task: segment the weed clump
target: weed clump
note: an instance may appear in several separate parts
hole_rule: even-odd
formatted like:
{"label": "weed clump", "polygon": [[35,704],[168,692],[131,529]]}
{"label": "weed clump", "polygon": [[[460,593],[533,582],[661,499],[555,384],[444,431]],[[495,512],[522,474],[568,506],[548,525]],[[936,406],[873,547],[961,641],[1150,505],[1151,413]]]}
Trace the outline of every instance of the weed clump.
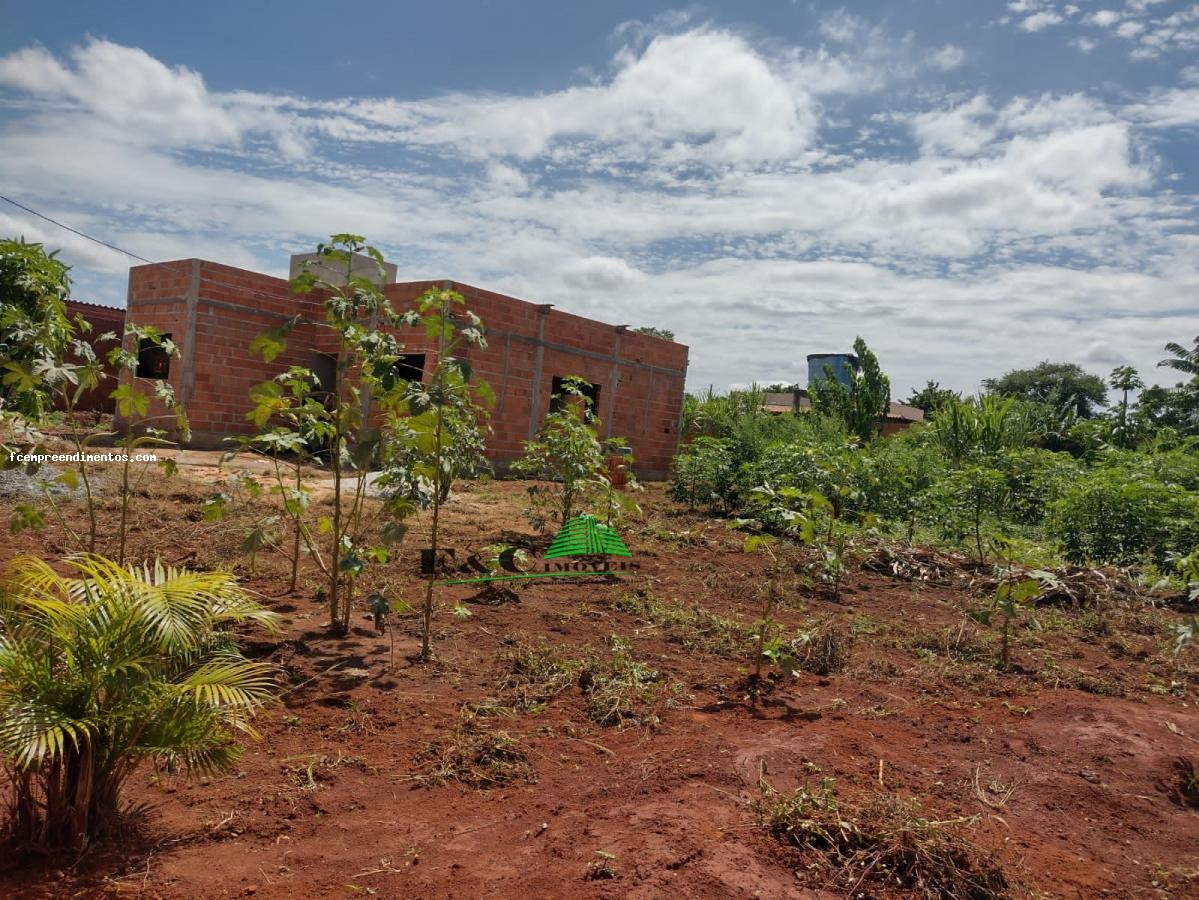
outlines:
{"label": "weed clump", "polygon": [[619,648],[608,659],[593,661],[580,674],[578,683],[586,699],[586,712],[589,719],[604,727],[632,724],[656,725],[659,720],[654,710],[661,688],[661,675]]}
{"label": "weed clump", "polygon": [[518,644],[506,654],[508,670],[500,679],[500,687],[511,700],[511,708],[525,712],[539,712],[551,700],[575,688],[583,695],[587,718],[604,727],[632,724],[656,725],[658,717],[655,711],[664,687],[661,674],[635,658],[627,641],[614,636],[607,654],[589,648],[578,658],[563,657],[550,648]]}
{"label": "weed clump", "polygon": [[958,662],[979,662],[989,657],[990,652],[986,644],[973,629],[967,628],[967,623],[964,622],[956,626],[950,626],[941,631],[920,630],[914,633],[907,643],[907,647],[919,657],[939,656]]}
{"label": "weed clump", "polygon": [[998,863],[955,832],[957,826],[973,824],[975,819],[962,818],[936,822],[925,817],[917,800],[879,792],[861,800],[843,801],[836,796],[829,778],[815,791],[805,786],[784,795],[763,782],[757,810],[761,822],[776,836],[806,853],[818,855],[832,870],[831,884],[856,897],[865,882],[901,889],[913,895],[942,900],[989,900],[1008,896],[1008,882]]}
{"label": "weed clump", "polygon": [[417,777],[418,782],[426,786],[439,785],[454,781],[481,789],[504,785],[519,781],[534,783],[538,780],[528,755],[516,738],[506,732],[479,729],[468,724],[461,727],[447,739],[429,744],[418,758],[429,762],[427,769]]}
{"label": "weed clump", "polygon": [[830,621],[826,621],[802,633],[799,639],[793,643],[797,664],[799,670],[822,676],[834,674],[844,670],[849,662],[853,640],[853,635],[849,630]]}
{"label": "weed clump", "polygon": [[545,703],[577,684],[580,673],[586,666],[585,660],[563,657],[550,648],[518,644],[504,656],[508,671],[500,678],[500,687],[512,697],[514,708],[524,711],[535,711],[541,709]]}
{"label": "weed clump", "polygon": [[715,615],[699,605],[684,605],[676,602],[660,600],[647,590],[624,593],[615,600],[614,605],[621,610],[637,616],[654,625],[665,629],[669,640],[689,650],[696,650],[725,658],[738,658],[743,656],[753,631],[731,618]]}

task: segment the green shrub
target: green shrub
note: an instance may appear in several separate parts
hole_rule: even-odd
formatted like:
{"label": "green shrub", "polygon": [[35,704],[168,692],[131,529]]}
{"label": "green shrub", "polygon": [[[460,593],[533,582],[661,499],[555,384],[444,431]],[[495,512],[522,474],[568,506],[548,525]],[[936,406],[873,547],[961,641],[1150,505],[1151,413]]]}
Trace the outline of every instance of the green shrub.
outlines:
{"label": "green shrub", "polygon": [[1068,489],[1085,471],[1083,465],[1066,453],[1030,448],[1007,451],[1001,454],[996,462],[997,468],[1004,474],[1007,492],[1007,515],[1011,521],[1025,525],[1037,525],[1045,519],[1051,504],[1064,495]]}
{"label": "green shrub", "polygon": [[692,509],[703,508],[724,514],[731,513],[739,507],[742,493],[738,478],[739,467],[731,440],[707,437],[699,437],[674,459],[674,476],[669,491],[671,498],[685,503]]}
{"label": "green shrub", "polygon": [[1126,470],[1113,468],[1095,470],[1078,479],[1051,508],[1050,530],[1062,543],[1067,558],[1078,563],[1088,562],[1130,564],[1149,559],[1160,564],[1170,552],[1187,552],[1199,543],[1199,495],[1170,484],[1137,475]]}

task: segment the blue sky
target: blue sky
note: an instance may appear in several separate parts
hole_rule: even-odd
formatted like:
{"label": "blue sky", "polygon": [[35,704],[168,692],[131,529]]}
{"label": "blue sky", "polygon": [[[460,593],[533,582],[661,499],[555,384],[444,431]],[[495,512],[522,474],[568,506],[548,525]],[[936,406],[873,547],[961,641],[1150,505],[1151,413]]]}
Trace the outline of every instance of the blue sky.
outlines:
{"label": "blue sky", "polygon": [[[4,3],[0,53],[0,192],[109,242],[155,260],[198,256],[283,275],[290,255],[341,229],[365,234],[399,265],[400,278],[451,277],[617,323],[666,325],[691,347],[691,387],[804,379],[804,355],[846,349],[858,333],[877,351],[899,397],[929,378],[969,391],[984,377],[1047,359],[1075,361],[1100,374],[1127,362],[1164,381],[1161,344],[1199,333],[1199,64],[1199,3],[1144,0],[864,3],[743,2],[684,6],[623,2],[585,4],[452,2],[362,5],[349,11],[310,3]],[[81,298],[121,306],[129,260],[0,203],[0,231],[61,246]]]}

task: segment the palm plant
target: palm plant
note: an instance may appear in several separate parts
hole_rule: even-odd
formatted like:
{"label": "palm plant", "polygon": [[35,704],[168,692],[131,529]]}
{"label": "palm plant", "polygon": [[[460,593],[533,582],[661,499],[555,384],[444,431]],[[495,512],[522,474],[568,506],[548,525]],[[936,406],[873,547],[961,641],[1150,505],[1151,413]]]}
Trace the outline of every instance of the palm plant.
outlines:
{"label": "palm plant", "polygon": [[1164,349],[1173,355],[1169,358],[1160,361],[1157,366],[1171,368],[1184,373],[1193,377],[1199,378],[1199,335],[1193,340],[1194,346],[1191,350],[1176,342],[1167,343]]}
{"label": "palm plant", "polygon": [[20,557],[12,561],[0,585],[0,764],[10,784],[8,826],[17,842],[44,847],[80,847],[110,829],[116,818],[122,786],[140,761],[149,758],[173,771],[180,763],[188,772],[213,773],[227,769],[241,756],[234,732],[254,733],[250,724],[256,712],[275,695],[273,668],[244,658],[227,626],[248,621],[276,632],[276,616],[248,597],[230,573],[180,570],[160,564],[124,567],[97,555],[77,555],[65,560],[73,574],[64,577],[39,558]]}

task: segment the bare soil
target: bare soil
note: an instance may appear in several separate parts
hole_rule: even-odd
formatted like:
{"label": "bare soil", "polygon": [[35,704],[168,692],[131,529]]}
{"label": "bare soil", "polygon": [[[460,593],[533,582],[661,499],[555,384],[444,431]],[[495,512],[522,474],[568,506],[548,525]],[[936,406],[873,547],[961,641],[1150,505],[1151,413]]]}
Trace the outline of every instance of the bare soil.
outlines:
{"label": "bare soil", "polygon": [[[797,849],[762,825],[760,803],[771,792],[826,783],[845,800],[882,795],[918,799],[923,818],[941,823],[1002,866],[1012,896],[1089,897],[1199,896],[1199,814],[1179,787],[1184,766],[1199,760],[1195,670],[1169,656],[1166,629],[1179,612],[1121,601],[1096,608],[1045,607],[1015,632],[1014,667],[998,671],[996,635],[964,620],[964,610],[982,602],[968,566],[944,584],[875,573],[854,564],[839,599],[801,575],[786,578],[779,620],[796,629],[824,628],[850,653],[841,671],[771,680],[756,704],[747,694],[748,627],[763,602],[766,561],[742,552],[743,535],[668,501],[660,484],[638,495],[644,513],[620,529],[641,567],[636,578],[523,583],[507,594],[464,587],[440,589],[434,664],[418,663],[418,620],[407,616],[382,636],[360,608],[348,636],[330,637],[313,576],[290,597],[283,554],[261,553],[252,574],[238,548],[247,523],[267,506],[234,508],[229,522],[204,522],[198,507],[222,475],[198,469],[145,480],[135,504],[134,553],[196,567],[233,566],[285,621],[284,640],[249,636],[249,652],[278,663],[284,699],[266,715],[235,772],[193,782],[143,767],[128,785],[129,821],[122,835],[78,855],[46,859],[6,850],[0,858],[0,896],[323,897],[765,897],[911,896],[915,889],[878,878],[847,878],[821,854]],[[522,484],[468,483],[456,492],[445,516],[448,542],[462,551],[516,538],[539,540],[521,520]],[[417,551],[428,538],[423,516],[374,587],[418,602]],[[72,549],[53,525],[42,532],[0,536],[0,563],[23,551],[56,557]],[[530,674],[529,659],[556,660],[558,681]],[[619,671],[638,673],[630,690],[610,680]],[[463,620],[448,611],[459,600],[472,612]]]}

